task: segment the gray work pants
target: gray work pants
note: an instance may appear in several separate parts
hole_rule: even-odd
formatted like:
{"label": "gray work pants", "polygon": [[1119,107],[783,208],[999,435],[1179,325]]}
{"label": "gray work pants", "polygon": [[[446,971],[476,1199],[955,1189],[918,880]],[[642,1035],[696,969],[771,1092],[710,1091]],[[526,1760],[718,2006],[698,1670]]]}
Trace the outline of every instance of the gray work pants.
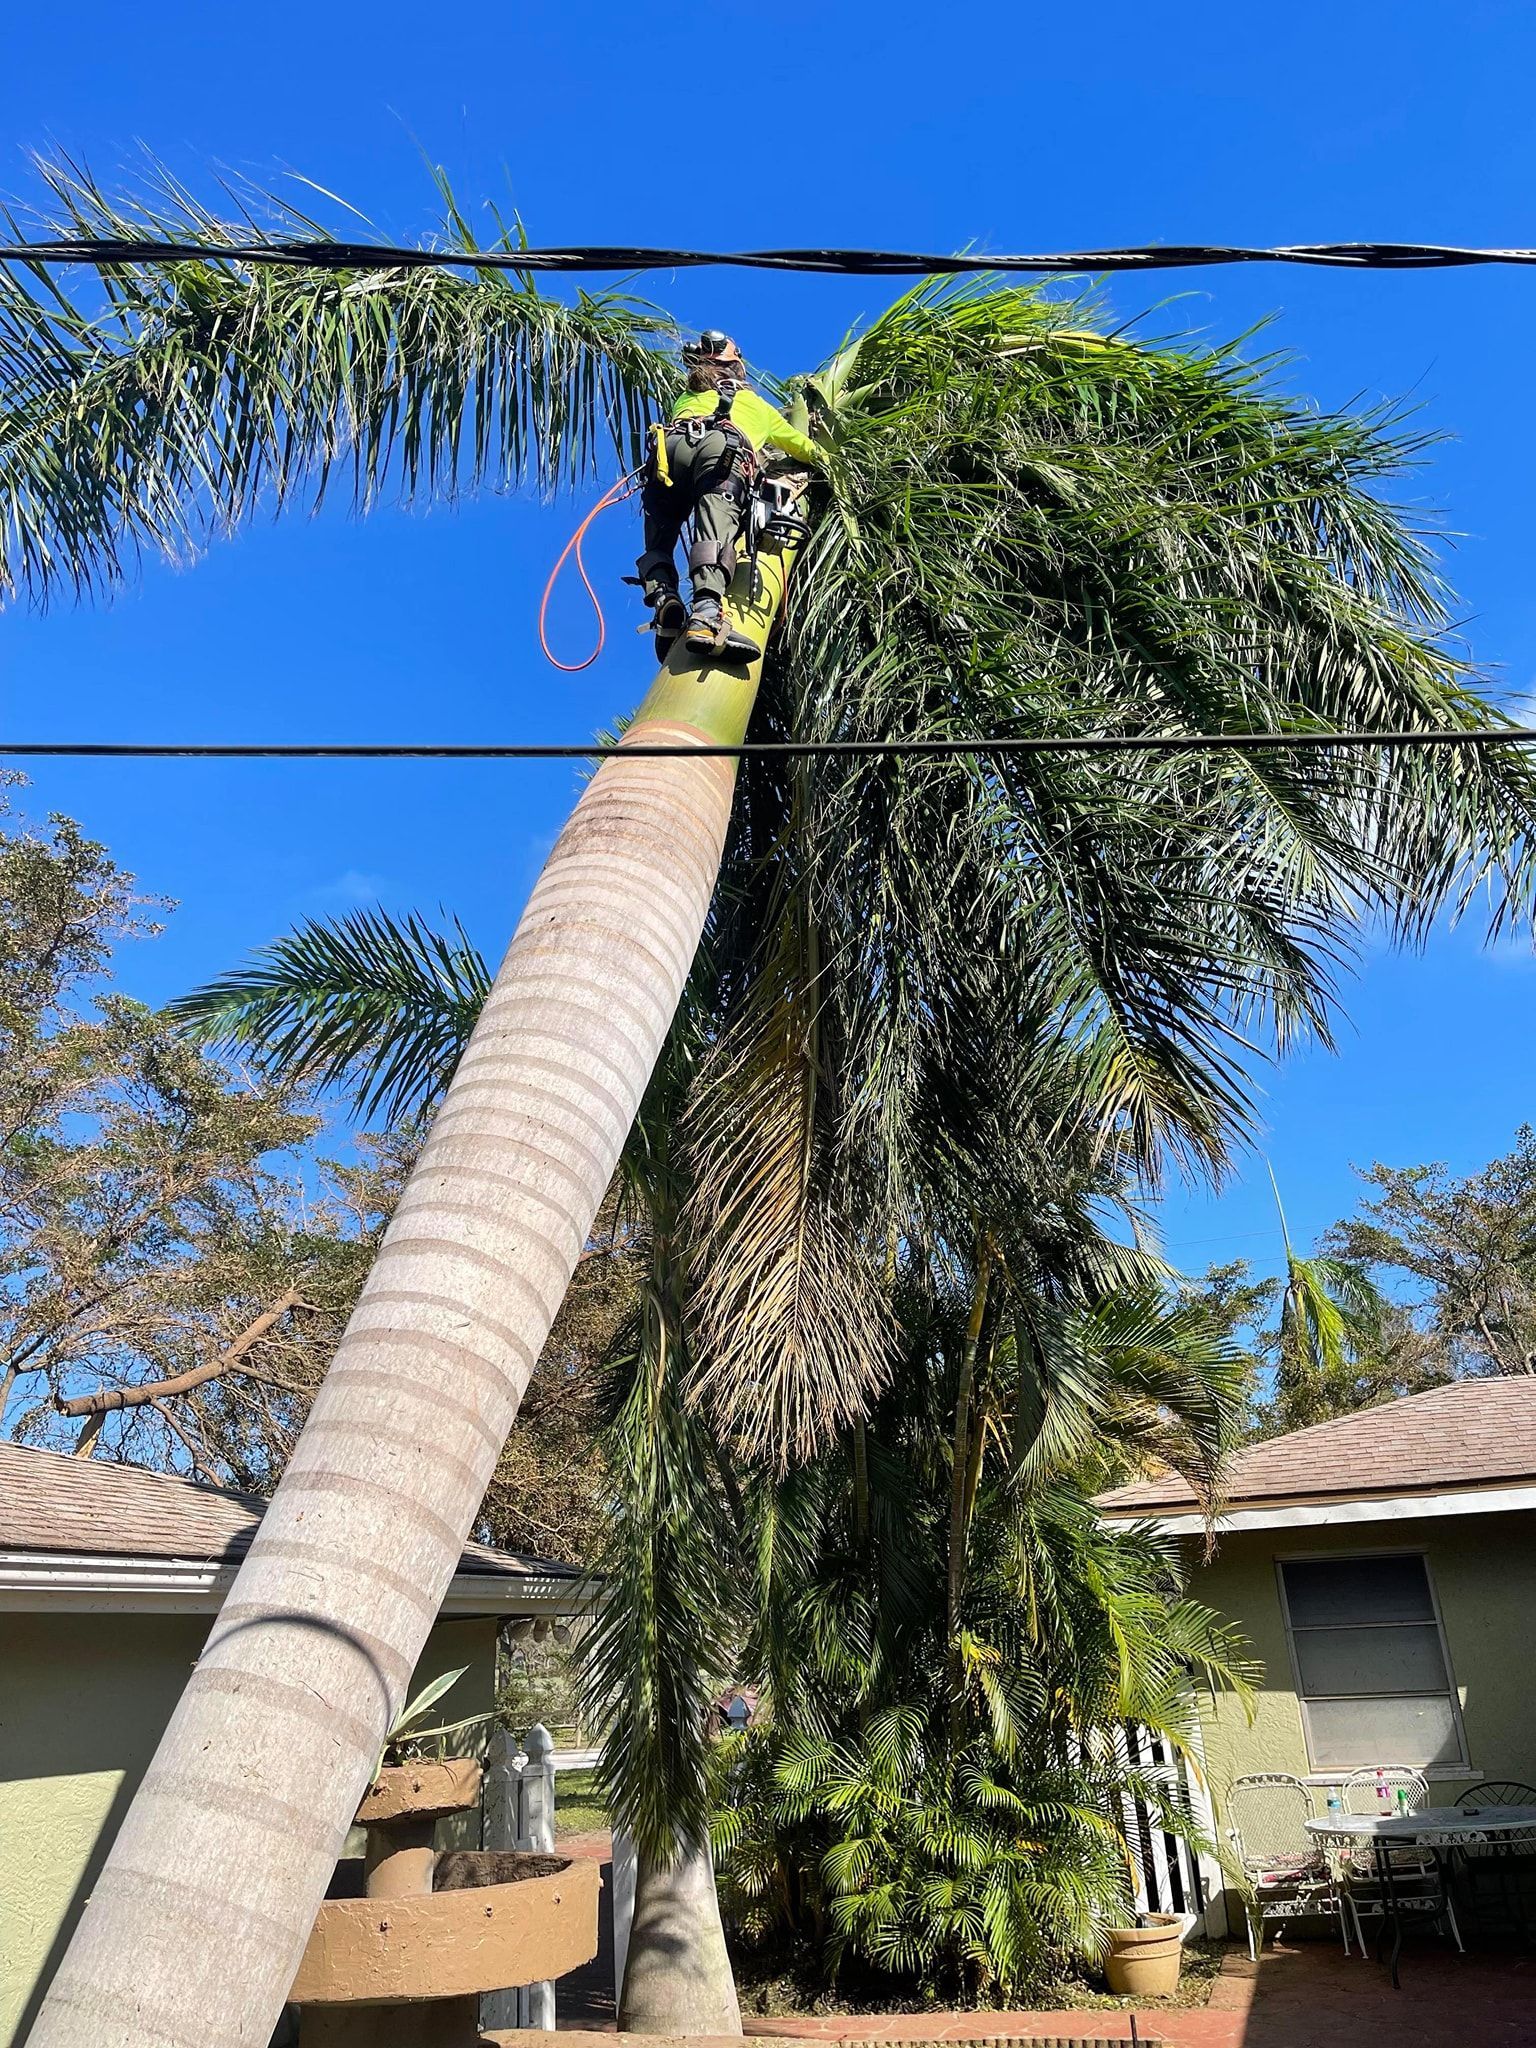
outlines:
{"label": "gray work pants", "polygon": [[692,517],[696,536],[688,559],[693,598],[724,599],[732,580],[748,485],[740,441],[716,428],[709,428],[694,444],[680,427],[672,427],[665,437],[671,484],[665,484],[653,470],[642,491],[645,550],[636,565],[648,604],[679,590],[675,553],[684,523]]}

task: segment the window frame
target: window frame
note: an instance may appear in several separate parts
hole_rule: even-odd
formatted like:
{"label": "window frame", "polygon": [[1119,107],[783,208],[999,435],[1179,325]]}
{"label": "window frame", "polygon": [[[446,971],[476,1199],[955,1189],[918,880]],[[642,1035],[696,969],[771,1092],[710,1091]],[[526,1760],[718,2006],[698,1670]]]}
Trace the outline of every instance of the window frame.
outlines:
{"label": "window frame", "polygon": [[[1318,1763],[1307,1694],[1304,1689],[1300,1661],[1283,1568],[1290,1563],[1346,1563],[1368,1559],[1412,1556],[1421,1561],[1442,1661],[1458,1757],[1409,1766],[1431,1776],[1464,1777],[1472,1768],[1456,1675],[1449,1648],[1436,1582],[1426,1545],[1276,1552],[1272,1560],[1292,1679],[1311,1780],[1340,1783],[1356,1770],[1405,1763],[1402,1757],[1378,1757],[1361,1764],[1341,1765]],[[1352,1698],[1367,1700],[1440,1697],[1422,1690],[1401,1694],[1375,1693],[1355,1695],[1317,1694],[1318,1701]],[[1358,1628],[1424,1626],[1423,1621],[1344,1624]]]}

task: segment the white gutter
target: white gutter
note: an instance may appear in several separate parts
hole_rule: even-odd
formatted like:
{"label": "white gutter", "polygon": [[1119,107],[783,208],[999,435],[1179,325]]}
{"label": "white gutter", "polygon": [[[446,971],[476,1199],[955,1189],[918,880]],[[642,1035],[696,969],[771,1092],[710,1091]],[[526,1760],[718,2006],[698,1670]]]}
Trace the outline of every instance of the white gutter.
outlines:
{"label": "white gutter", "polygon": [[[115,1554],[85,1555],[0,1549],[0,1612],[69,1611],[87,1613],[114,1612],[216,1614],[235,1576],[237,1566],[205,1560]],[[588,1612],[597,1596],[594,1581],[577,1576],[546,1573],[459,1572],[451,1582],[440,1612],[445,1619],[479,1615],[559,1617]]]}
{"label": "white gutter", "polygon": [[[1400,1521],[1536,1510],[1536,1485],[1530,1484],[1421,1494],[1319,1500],[1228,1509],[1214,1520],[1217,1534]],[[1110,1527],[1136,1522],[1150,1524],[1160,1535],[1203,1535],[1208,1527],[1205,1515],[1193,1508],[1168,1512],[1120,1510],[1100,1513],[1100,1525]]]}

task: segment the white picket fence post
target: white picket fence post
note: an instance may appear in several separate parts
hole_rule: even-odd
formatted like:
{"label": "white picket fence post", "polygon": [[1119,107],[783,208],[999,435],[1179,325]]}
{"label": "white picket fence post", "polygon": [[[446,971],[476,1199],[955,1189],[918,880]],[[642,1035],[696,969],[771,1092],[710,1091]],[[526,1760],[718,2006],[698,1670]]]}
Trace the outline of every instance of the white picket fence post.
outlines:
{"label": "white picket fence post", "polygon": [[1185,1766],[1195,1821],[1202,1835],[1213,1847],[1200,1850],[1198,1865],[1204,1909],[1199,1931],[1209,1938],[1221,1938],[1237,1931],[1230,1927],[1226,1901],[1229,1880],[1214,1849],[1219,1840],[1215,1814],[1206,1767],[1203,1731],[1197,1721],[1191,1745],[1193,1763]]}
{"label": "white picket fence post", "polygon": [[621,2010],[626,1961],[634,1910],[636,1883],[636,1852],[633,1837],[621,1827],[615,1827],[612,1832],[611,1887],[614,1943],[614,1993],[616,2014]]}
{"label": "white picket fence post", "polygon": [[[506,1730],[498,1730],[490,1743],[484,1777],[482,1816],[482,1846],[488,1850],[552,1853],[554,1849],[555,1771],[552,1736],[541,1722],[530,1729],[521,1745]],[[482,2031],[514,2028],[555,2029],[555,1986],[552,1979],[530,1985],[486,1994],[481,2001]]]}

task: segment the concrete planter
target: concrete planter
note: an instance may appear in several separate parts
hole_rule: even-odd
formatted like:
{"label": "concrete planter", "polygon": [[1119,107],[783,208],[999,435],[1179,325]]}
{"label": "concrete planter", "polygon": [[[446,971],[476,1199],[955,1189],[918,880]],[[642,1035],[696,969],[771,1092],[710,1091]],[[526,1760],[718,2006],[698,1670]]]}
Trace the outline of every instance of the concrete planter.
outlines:
{"label": "concrete planter", "polygon": [[425,1761],[383,1768],[364,1794],[355,1819],[364,1827],[394,1824],[407,1819],[424,1820],[473,1807],[479,1796],[483,1769],[474,1759],[454,1759],[445,1761]]}
{"label": "concrete planter", "polygon": [[[523,1881],[506,1881],[512,1856],[488,1854],[483,1860],[498,1865],[499,1882],[469,1880],[473,1888],[438,1890],[424,1896],[334,1901],[323,1904],[290,1997],[301,2005],[392,2004],[404,2001],[463,1997],[556,1977],[594,1956],[600,1866],[593,1860],[524,1856],[514,1860],[535,1867]],[[482,1858],[465,1851],[450,1859],[462,1868]]]}
{"label": "concrete planter", "polygon": [[1183,1920],[1181,1916],[1147,1913],[1136,1928],[1110,1928],[1105,1968],[1109,1989],[1116,1994],[1142,1997],[1171,1995],[1178,1987],[1182,1958]]}
{"label": "concrete planter", "polygon": [[368,1833],[365,1898],[328,1901],[321,1908],[289,1996],[301,2009],[301,2048],[474,2048],[481,1994],[553,1979],[596,1955],[600,1867],[591,1860],[506,1852],[434,1852],[431,1833],[437,1816],[475,1805],[480,1787],[480,1767],[463,1761],[446,1764],[416,1764],[385,1772],[364,1798],[357,1817]]}

